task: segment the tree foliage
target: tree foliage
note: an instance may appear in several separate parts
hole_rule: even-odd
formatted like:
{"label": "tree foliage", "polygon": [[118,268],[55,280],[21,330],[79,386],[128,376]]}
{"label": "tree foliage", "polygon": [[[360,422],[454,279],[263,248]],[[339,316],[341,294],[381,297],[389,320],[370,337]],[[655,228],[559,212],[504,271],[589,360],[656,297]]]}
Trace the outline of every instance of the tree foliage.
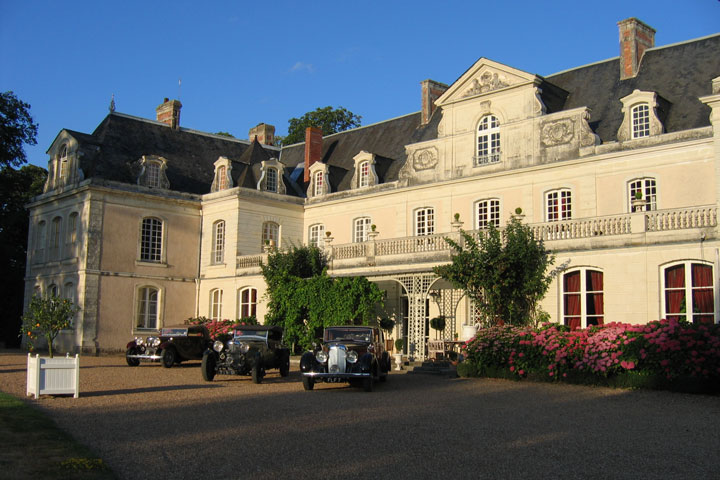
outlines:
{"label": "tree foliage", "polygon": [[283,327],[286,341],[299,345],[304,349],[309,349],[314,341],[321,336],[323,329],[328,326],[353,324],[360,325],[368,325],[375,321],[376,306],[382,305],[382,294],[377,286],[363,277],[333,278],[327,275],[327,263],[320,250],[315,247],[293,247],[289,252],[275,252],[269,255],[268,262],[261,267],[268,289],[268,311],[264,323]]}
{"label": "tree foliage", "polygon": [[77,313],[78,309],[70,300],[54,296],[46,298],[38,296],[33,296],[30,301],[26,314],[24,315],[20,333],[27,338],[31,349],[34,347],[33,340],[37,339],[38,335],[43,335],[47,342],[50,357],[53,357],[53,342],[61,330],[70,328],[73,316]]}
{"label": "tree foliage", "polygon": [[324,136],[361,126],[361,117],[342,107],[335,108],[328,106],[305,113],[301,118],[292,118],[289,120],[288,133],[283,140],[283,145],[289,145],[305,141],[305,132],[308,127],[316,127],[321,129]]}
{"label": "tree foliage", "polygon": [[18,99],[12,91],[0,93],[0,167],[9,166],[17,167],[27,162],[26,155],[22,144],[35,145],[38,125],[34,123],[29,111],[30,105]]}
{"label": "tree foliage", "polygon": [[46,169],[31,165],[26,165],[17,170],[10,167],[1,167],[0,172],[0,263],[3,267],[3,273],[0,277],[0,291],[4,292],[0,297],[0,309],[3,313],[4,320],[0,323],[0,340],[9,346],[20,345],[17,333],[20,327],[23,308],[24,285],[29,219],[28,213],[24,206],[35,196],[41,194],[47,175]]}
{"label": "tree foliage", "polygon": [[501,231],[491,225],[489,229],[480,233],[477,240],[467,232],[461,231],[462,243],[447,239],[454,252],[451,263],[434,268],[435,273],[465,291],[469,298],[475,302],[481,313],[485,324],[492,325],[502,322],[514,325],[524,325],[537,322],[543,315],[538,306],[538,302],[543,298],[556,274],[556,271],[547,272],[556,259],[544,246],[543,241],[535,239],[530,228],[513,216],[507,226]]}

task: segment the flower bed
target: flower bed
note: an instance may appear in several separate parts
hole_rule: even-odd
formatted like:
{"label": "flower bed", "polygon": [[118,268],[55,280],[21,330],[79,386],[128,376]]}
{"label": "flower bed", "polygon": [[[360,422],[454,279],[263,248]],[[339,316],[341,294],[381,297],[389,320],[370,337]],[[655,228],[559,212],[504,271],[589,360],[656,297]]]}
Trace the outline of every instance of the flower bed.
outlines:
{"label": "flower bed", "polygon": [[503,326],[482,329],[463,346],[467,364],[457,369],[459,374],[469,376],[488,376],[506,378],[527,378],[597,384],[626,387],[675,389],[680,384],[679,389],[689,391],[720,391],[720,326],[713,324],[693,324],[671,320],[662,320],[639,325],[613,323],[603,326],[571,331],[568,327],[556,324],[545,324],[539,328]]}

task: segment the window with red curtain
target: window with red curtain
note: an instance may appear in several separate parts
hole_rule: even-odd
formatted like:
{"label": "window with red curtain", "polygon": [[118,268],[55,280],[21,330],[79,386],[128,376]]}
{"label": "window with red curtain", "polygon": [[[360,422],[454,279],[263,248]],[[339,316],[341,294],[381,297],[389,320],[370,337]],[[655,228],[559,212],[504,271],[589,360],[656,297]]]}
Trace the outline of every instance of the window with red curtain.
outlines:
{"label": "window with red curtain", "polygon": [[564,324],[574,330],[580,328],[592,325],[604,325],[604,297],[603,293],[604,285],[603,272],[589,269],[581,269],[563,274],[563,316]]}
{"label": "window with red curtain", "polygon": [[563,286],[564,324],[574,330],[581,327],[581,283],[580,279],[581,271],[576,271],[567,273],[563,276]]}
{"label": "window with red curtain", "polygon": [[712,265],[699,263],[686,262],[666,268],[664,272],[664,278],[665,318],[696,323],[714,323],[715,319],[713,269]]}
{"label": "window with red curtain", "polygon": [[604,325],[604,309],[603,286],[603,273],[599,271],[589,270],[585,271],[586,279],[586,325]]}

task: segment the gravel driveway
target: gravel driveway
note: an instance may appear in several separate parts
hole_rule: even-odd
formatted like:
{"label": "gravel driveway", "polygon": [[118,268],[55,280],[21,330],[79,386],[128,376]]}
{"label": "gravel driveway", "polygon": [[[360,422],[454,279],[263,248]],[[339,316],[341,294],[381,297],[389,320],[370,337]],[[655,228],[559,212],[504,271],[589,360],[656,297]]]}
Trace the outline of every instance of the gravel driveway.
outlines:
{"label": "gravel driveway", "polygon": [[[451,379],[395,372],[371,393],[341,385],[318,384],[313,392],[303,391],[296,364],[286,379],[271,371],[261,385],[253,385],[248,377],[219,376],[211,383],[203,382],[197,362],[166,370],[155,363],[127,368],[123,356],[99,357],[83,356],[81,360],[80,398],[46,396],[26,400],[44,410],[64,429],[95,450],[122,479],[193,479],[350,478],[645,478],[718,478],[720,474],[720,397],[482,379]],[[26,355],[4,351],[0,355],[0,389],[25,399]]]}

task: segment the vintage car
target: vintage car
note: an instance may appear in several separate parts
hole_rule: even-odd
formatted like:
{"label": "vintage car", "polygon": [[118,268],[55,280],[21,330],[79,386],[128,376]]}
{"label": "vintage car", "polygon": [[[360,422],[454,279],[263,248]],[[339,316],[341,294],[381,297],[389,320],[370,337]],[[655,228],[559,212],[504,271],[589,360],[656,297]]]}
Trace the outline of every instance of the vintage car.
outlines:
{"label": "vintage car", "polygon": [[224,342],[219,340],[215,341],[203,354],[201,368],[203,379],[207,381],[212,381],[216,374],[239,375],[251,375],[253,383],[261,383],[267,369],[278,369],[281,376],[285,377],[289,374],[290,360],[290,351],[282,345],[283,333],[283,328],[275,326],[249,325],[235,325],[232,329],[232,338]]}
{"label": "vintage car", "polygon": [[391,367],[391,360],[389,355],[384,349],[384,341],[381,329],[368,326],[337,326],[324,329],[323,343],[312,351],[305,352],[301,358],[300,365],[303,385],[305,390],[312,390],[316,382],[340,383],[347,382],[352,386],[362,387],[367,391],[372,391],[374,382],[379,381],[384,382]]}
{"label": "vintage car", "polygon": [[164,367],[168,368],[187,360],[202,360],[203,352],[213,343],[206,327],[201,325],[180,325],[162,328],[158,336],[152,335],[145,338],[137,337],[126,345],[126,361],[129,366],[138,366],[141,360],[160,361]]}

